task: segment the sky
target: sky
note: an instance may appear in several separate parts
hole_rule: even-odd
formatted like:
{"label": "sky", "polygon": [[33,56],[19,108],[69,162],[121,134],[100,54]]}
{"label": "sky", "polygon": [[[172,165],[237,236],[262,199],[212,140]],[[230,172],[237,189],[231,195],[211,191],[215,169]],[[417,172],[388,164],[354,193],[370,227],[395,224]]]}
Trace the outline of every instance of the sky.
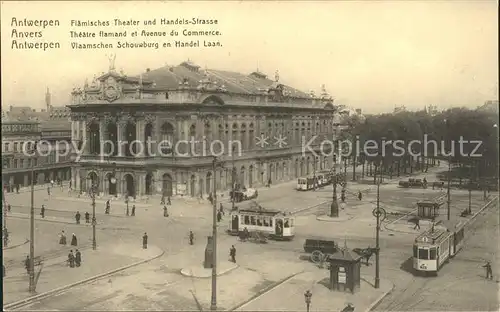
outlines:
{"label": "sky", "polygon": [[[45,107],[45,89],[50,88],[52,95],[52,104],[57,106],[70,104],[70,93],[73,87],[82,86],[85,80],[108,70],[109,64],[107,54],[116,53],[116,67],[129,75],[136,75],[148,68],[154,69],[166,65],[177,65],[188,59],[203,67],[249,73],[258,69],[271,77],[279,69],[280,81],[304,91],[315,90],[318,95],[323,84],[338,104],[361,109],[367,113],[387,112],[402,104],[411,110],[421,109],[427,105],[436,105],[443,109],[455,106],[477,107],[486,101],[498,98],[498,24],[497,1],[351,1],[229,2],[176,1],[167,3],[150,1],[108,2],[59,1],[55,2],[1,2],[1,39],[2,109],[12,106],[28,106],[39,109]],[[201,48],[117,49],[116,42],[123,39],[102,39],[105,43],[115,43],[114,49],[75,50],[71,48],[71,42],[91,43],[101,39],[70,39],[70,31],[128,31],[128,37],[133,30],[164,31],[181,30],[186,28],[192,30],[220,30],[221,36],[195,38],[221,41],[222,47]],[[11,50],[13,28],[19,31],[43,31],[41,40],[60,43],[61,49],[41,50]],[[133,27],[70,27],[71,20],[110,20],[116,19],[140,21],[141,25]],[[159,19],[193,18],[218,19],[218,25],[159,25]],[[60,27],[11,27],[12,17],[23,19],[59,20]],[[193,37],[147,37],[145,41],[189,40]],[[144,26],[143,20],[157,19],[157,26]],[[144,38],[138,37],[124,40],[130,42],[141,42]],[[29,42],[37,42],[40,38],[30,38]]]}

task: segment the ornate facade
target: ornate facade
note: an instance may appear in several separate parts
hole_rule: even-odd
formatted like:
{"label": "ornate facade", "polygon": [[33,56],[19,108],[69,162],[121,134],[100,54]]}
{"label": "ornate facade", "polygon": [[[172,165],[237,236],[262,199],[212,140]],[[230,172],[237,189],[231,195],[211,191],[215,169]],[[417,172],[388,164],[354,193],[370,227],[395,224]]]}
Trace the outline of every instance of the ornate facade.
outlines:
{"label": "ornate facade", "polygon": [[[79,144],[82,152],[72,167],[73,186],[85,193],[91,184],[98,185],[100,194],[122,196],[126,194],[139,197],[161,193],[168,195],[205,196],[213,190],[213,179],[218,190],[228,190],[234,182],[249,187],[289,180],[331,167],[333,157],[321,156],[316,158],[302,146],[314,136],[318,136],[310,146],[320,149],[320,142],[327,138],[331,141],[334,130],[333,117],[336,112],[332,99],[324,89],[320,96],[304,93],[280,83],[277,72],[274,82],[258,71],[249,75],[217,70],[204,70],[189,61],[174,67],[167,66],[154,70],[148,70],[139,77],[130,77],[116,71],[112,63],[108,72],[72,92],[71,116],[72,122],[72,139]],[[212,166],[214,154],[218,156],[215,173]],[[283,139],[281,144],[274,144],[279,138]],[[269,138],[263,142],[255,137]]]}

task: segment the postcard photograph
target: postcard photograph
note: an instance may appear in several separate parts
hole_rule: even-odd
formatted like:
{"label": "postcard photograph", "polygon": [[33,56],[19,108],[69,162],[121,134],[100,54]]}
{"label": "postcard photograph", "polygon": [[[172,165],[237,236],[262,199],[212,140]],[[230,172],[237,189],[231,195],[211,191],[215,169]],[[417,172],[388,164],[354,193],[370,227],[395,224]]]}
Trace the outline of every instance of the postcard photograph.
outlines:
{"label": "postcard photograph", "polygon": [[499,184],[498,1],[336,1],[1,1],[1,107],[3,311],[426,311],[499,311],[500,237]]}

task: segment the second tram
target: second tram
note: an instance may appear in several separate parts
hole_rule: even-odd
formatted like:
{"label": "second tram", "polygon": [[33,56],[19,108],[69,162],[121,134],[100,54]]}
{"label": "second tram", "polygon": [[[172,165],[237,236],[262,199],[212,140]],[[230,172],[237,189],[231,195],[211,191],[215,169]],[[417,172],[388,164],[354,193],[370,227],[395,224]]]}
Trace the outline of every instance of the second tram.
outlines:
{"label": "second tram", "polygon": [[413,247],[413,267],[415,270],[420,272],[436,274],[443,265],[445,261],[455,256],[463,246],[464,233],[465,223],[460,222],[454,226],[449,226],[447,227],[438,223],[432,228],[420,234],[415,240]]}

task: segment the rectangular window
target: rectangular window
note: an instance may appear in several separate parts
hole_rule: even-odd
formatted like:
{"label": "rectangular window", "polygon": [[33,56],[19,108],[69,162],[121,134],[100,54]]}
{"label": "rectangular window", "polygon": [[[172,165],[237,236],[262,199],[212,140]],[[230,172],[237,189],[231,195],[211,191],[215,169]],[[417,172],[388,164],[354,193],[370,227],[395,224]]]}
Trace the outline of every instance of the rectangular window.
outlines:
{"label": "rectangular window", "polygon": [[28,167],[31,168],[31,166],[32,160],[30,159],[29,158],[27,164],[28,162]]}
{"label": "rectangular window", "polygon": [[265,226],[269,226],[269,218],[268,217],[264,217],[263,220],[264,227]]}
{"label": "rectangular window", "polygon": [[437,256],[437,251],[435,247],[434,247],[430,249],[430,260],[436,260]]}
{"label": "rectangular window", "polygon": [[289,220],[287,217],[284,221],[284,228],[289,228],[290,227]]}
{"label": "rectangular window", "polygon": [[4,143],[4,151],[7,152],[9,151],[9,143]]}
{"label": "rectangular window", "polygon": [[428,260],[429,258],[429,254],[428,249],[421,249],[423,248],[419,249],[419,257],[417,258],[424,260]]}
{"label": "rectangular window", "polygon": [[273,225],[273,220],[274,219],[270,218],[269,226],[272,227]]}
{"label": "rectangular window", "polygon": [[418,248],[417,246],[413,246],[413,256],[414,258],[418,258]]}
{"label": "rectangular window", "polygon": [[250,217],[248,216],[244,216],[244,223],[245,225],[249,225],[250,223]]}
{"label": "rectangular window", "polygon": [[20,168],[24,168],[24,159],[20,159]]}
{"label": "rectangular window", "polygon": [[36,158],[34,159],[33,160],[33,166],[37,166],[38,162]]}
{"label": "rectangular window", "polygon": [[255,216],[251,216],[250,219],[250,224],[252,225],[256,225],[256,223]]}
{"label": "rectangular window", "polygon": [[16,159],[14,159],[14,163],[13,168],[18,168],[18,160]]}
{"label": "rectangular window", "polygon": [[14,144],[14,152],[18,152],[18,144],[16,141]]}

